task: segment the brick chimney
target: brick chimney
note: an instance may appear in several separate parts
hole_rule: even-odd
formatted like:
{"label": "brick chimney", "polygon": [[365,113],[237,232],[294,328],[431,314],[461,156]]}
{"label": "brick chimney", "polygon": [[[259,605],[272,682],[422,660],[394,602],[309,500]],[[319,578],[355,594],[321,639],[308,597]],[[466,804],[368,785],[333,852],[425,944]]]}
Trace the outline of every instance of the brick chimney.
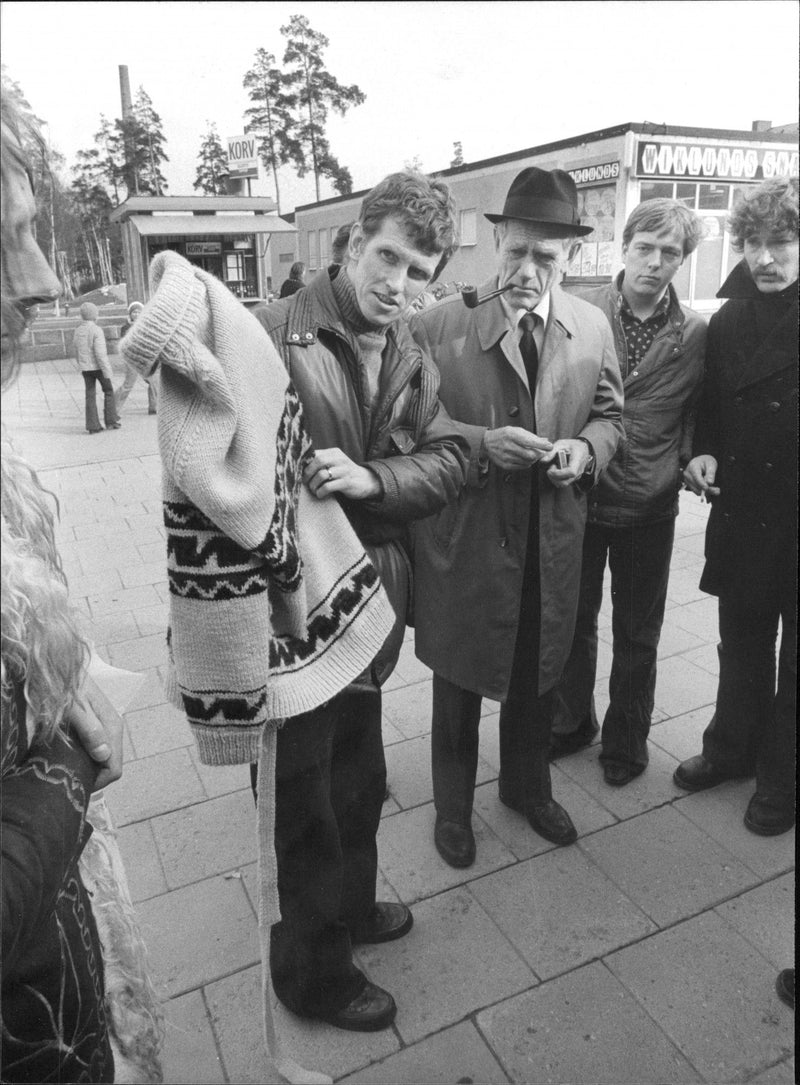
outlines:
{"label": "brick chimney", "polygon": [[772,124],[771,120],[754,120],[752,123],[752,132],[763,132],[767,131],[771,128]]}

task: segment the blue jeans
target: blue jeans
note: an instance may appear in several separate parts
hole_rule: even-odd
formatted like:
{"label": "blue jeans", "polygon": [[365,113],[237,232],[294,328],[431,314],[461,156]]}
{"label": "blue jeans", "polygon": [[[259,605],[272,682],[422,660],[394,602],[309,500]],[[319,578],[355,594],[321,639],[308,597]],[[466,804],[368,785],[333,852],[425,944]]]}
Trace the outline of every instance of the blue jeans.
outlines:
{"label": "blue jeans", "polygon": [[634,527],[612,528],[587,523],[584,541],[579,605],[572,649],[559,686],[554,731],[568,735],[588,721],[596,720],[594,701],[597,653],[597,621],[602,602],[604,570],[608,561],[611,573],[613,660],[609,686],[610,703],[602,727],[602,762],[642,768],[648,763],[647,742],[654,704],[658,646],[664,615],[675,526],[674,518]]}

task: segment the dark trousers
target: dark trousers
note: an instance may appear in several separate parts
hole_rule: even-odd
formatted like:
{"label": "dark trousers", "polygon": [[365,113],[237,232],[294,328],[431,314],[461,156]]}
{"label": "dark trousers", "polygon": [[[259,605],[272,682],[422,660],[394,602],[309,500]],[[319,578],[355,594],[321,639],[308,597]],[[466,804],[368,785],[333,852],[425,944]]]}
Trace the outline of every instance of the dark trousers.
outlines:
{"label": "dark trousers", "polygon": [[643,767],[648,763],[647,740],[652,718],[657,669],[657,652],[664,615],[674,535],[675,520],[671,519],[634,527],[612,528],[588,523],[584,537],[580,595],[572,649],[558,689],[554,731],[564,735],[597,723],[594,701],[597,655],[597,619],[602,604],[604,571],[607,561],[611,572],[613,659],[609,687],[610,703],[603,722],[601,762]]}
{"label": "dark trousers", "polygon": [[[734,773],[749,774],[755,771],[757,794],[777,809],[790,810],[794,804],[796,743],[796,580],[793,586],[790,575],[777,598],[763,597],[762,606],[754,606],[752,592],[746,602],[733,593],[721,595],[719,601],[719,682],[715,713],[703,736],[703,755],[718,768]],[[776,646],[779,622],[781,626],[781,639],[778,657],[776,686]]]}
{"label": "dark trousers", "polygon": [[103,375],[102,370],[82,371],[85,387],[85,421],[87,432],[97,432],[101,430],[97,409],[96,394],[96,382],[99,382],[103,392],[104,420],[106,427],[113,426],[118,420],[115,398],[111,380]]}
{"label": "dark trousers", "polygon": [[375,903],[377,867],[377,834],[387,782],[381,728],[381,694],[371,679],[362,677],[318,710],[290,719],[278,733],[276,772],[276,848],[281,919],[271,930],[270,965],[275,993],[289,1009],[303,1015],[318,1015],[342,1009],[362,991],[367,980],[353,962],[350,932],[368,917]]}
{"label": "dark trousers", "polygon": [[[504,796],[521,806],[551,798],[548,753],[554,694],[552,689],[539,696],[538,682],[541,597],[539,567],[538,526],[538,501],[532,503],[522,587],[521,605],[508,694],[500,713],[500,788]],[[453,685],[440,676],[433,675],[432,770],[435,808],[440,817],[468,826],[472,812],[478,755],[481,696]]]}

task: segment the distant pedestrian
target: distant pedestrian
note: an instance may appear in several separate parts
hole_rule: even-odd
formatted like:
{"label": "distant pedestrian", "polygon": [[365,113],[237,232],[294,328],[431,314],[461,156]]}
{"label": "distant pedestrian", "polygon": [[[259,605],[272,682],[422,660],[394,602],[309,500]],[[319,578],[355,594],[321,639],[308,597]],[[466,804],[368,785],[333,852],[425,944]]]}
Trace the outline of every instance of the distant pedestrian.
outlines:
{"label": "distant pedestrian", "polygon": [[305,286],[304,280],[305,268],[305,264],[301,261],[297,261],[291,266],[288,279],[284,281],[281,287],[279,297],[282,299],[293,295]]}
{"label": "distant pedestrian", "polygon": [[112,374],[104,334],[97,323],[99,312],[94,304],[85,301],[80,308],[82,322],[75,331],[73,346],[75,360],[81,369],[85,385],[85,417],[86,429],[90,434],[102,431],[97,410],[95,384],[99,381],[104,397],[104,420],[106,429],[120,428],[111,378]]}
{"label": "distant pedestrian", "polygon": [[[116,391],[115,398],[117,411],[120,412],[136,382],[141,376],[132,366],[126,364],[126,374],[123,382]],[[120,334],[120,339],[124,338],[144,308],[143,302],[135,301],[128,306],[127,323],[123,325]],[[150,378],[144,378],[148,389],[148,414],[155,415],[157,411],[157,391],[154,376]]]}

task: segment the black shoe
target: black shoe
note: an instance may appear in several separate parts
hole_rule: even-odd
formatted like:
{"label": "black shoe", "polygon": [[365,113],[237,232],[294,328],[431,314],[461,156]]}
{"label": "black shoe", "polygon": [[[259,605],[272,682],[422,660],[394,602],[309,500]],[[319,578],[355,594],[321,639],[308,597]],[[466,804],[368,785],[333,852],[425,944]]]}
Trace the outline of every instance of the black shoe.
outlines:
{"label": "black shoe", "polygon": [[644,772],[645,766],[640,766],[610,762],[603,764],[603,773],[605,782],[610,786],[621,787],[626,785]]}
{"label": "black shoe", "polygon": [[105,427],[108,429],[117,429],[121,428],[121,422],[116,422],[114,423],[109,424]]}
{"label": "black shoe", "polygon": [[455,868],[465,868],[471,866],[474,862],[476,854],[476,848],[474,836],[471,827],[452,821],[441,818],[437,815],[434,834],[434,843],[439,853],[448,864]]}
{"label": "black shoe", "polygon": [[549,756],[550,760],[573,754],[591,745],[600,730],[590,719],[585,719],[574,732],[566,733],[559,733],[551,732],[549,744]]}
{"label": "black shoe", "polygon": [[718,769],[701,754],[680,763],[673,776],[674,782],[682,789],[693,792],[711,788],[727,780],[741,778],[747,775],[746,773],[736,773]]}
{"label": "black shoe", "polygon": [[569,845],[577,840],[577,832],[567,812],[552,799],[544,802],[530,804],[527,809],[520,798],[501,789],[499,793],[500,801],[509,808],[527,817],[528,822],[535,831],[546,839],[561,846]]}
{"label": "black shoe", "polygon": [[370,916],[356,929],[351,932],[351,939],[354,944],[375,944],[392,941],[403,937],[413,927],[413,916],[409,908],[403,904],[391,902],[376,902]]}
{"label": "black shoe", "polygon": [[567,812],[555,800],[551,799],[547,801],[529,804],[526,809],[526,816],[531,827],[540,835],[551,842],[560,846],[564,846],[574,843],[577,838],[577,832],[573,823]]}
{"label": "black shoe", "polygon": [[790,968],[781,971],[777,977],[775,986],[778,997],[787,1005],[794,1009],[795,1005],[795,968]]}
{"label": "black shoe", "polygon": [[397,1008],[393,997],[386,991],[368,981],[364,990],[345,1007],[333,1013],[319,1016],[320,1020],[339,1028],[352,1031],[366,1032],[377,1031],[389,1026],[395,1018]]}
{"label": "black shoe", "polygon": [[744,818],[745,827],[755,834],[763,836],[773,836],[782,834],[790,830],[795,824],[795,809],[782,809],[767,802],[756,793],[749,802]]}

